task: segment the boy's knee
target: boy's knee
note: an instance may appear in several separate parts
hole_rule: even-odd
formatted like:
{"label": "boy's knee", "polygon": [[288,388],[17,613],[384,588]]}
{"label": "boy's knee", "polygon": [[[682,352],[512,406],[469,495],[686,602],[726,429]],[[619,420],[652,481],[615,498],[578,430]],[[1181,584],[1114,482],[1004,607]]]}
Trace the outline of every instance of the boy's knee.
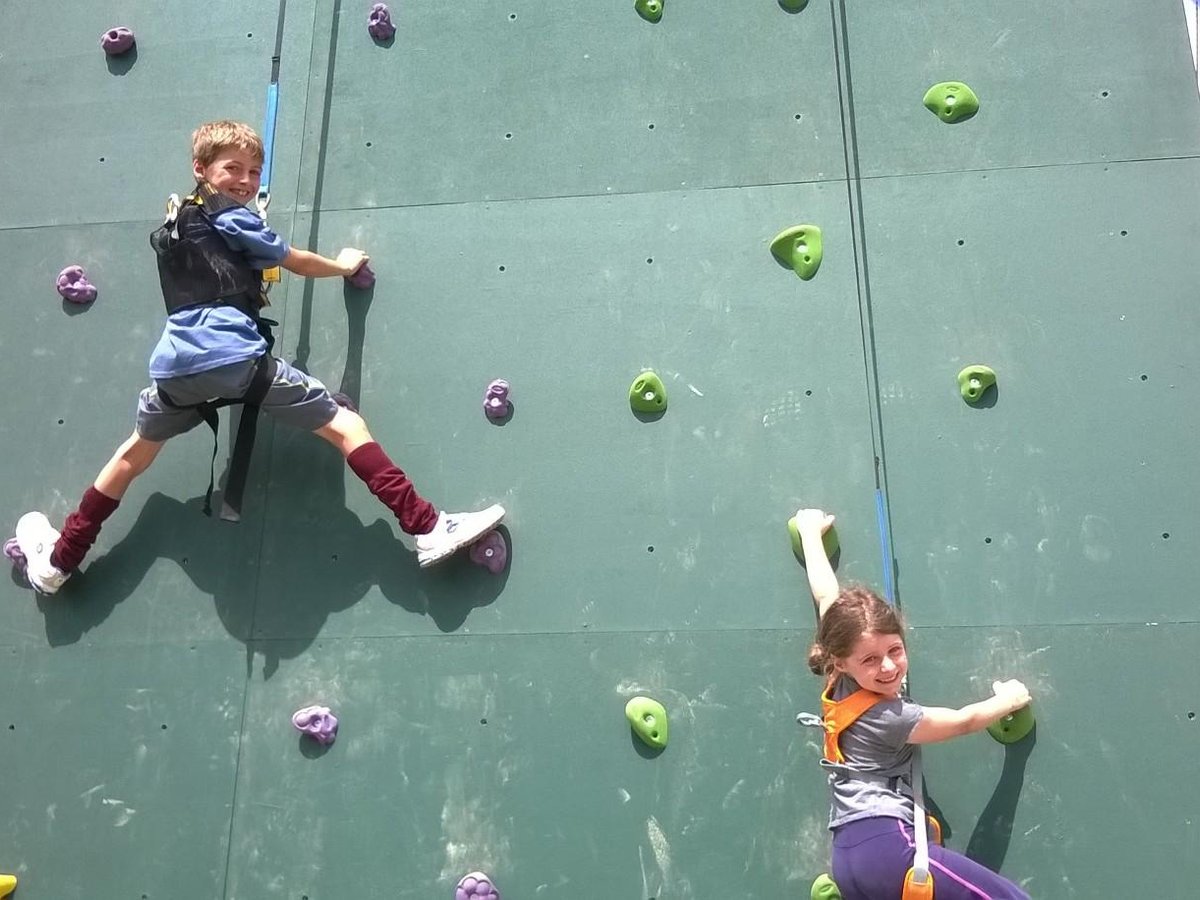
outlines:
{"label": "boy's knee", "polygon": [[317,434],[339,447],[343,454],[347,454],[360,446],[373,440],[365,421],[359,414],[345,407],[339,406],[335,415],[329,424],[317,430]]}
{"label": "boy's knee", "polygon": [[144,471],[154,460],[162,446],[162,442],[152,441],[142,437],[135,432],[122,445],[119,451],[120,457],[125,464],[138,472]]}

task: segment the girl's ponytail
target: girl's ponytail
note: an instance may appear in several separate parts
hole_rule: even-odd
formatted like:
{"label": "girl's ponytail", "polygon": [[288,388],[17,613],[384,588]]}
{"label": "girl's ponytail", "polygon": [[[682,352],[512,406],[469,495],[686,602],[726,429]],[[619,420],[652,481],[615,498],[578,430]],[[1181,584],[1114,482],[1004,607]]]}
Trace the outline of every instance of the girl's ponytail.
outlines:
{"label": "girl's ponytail", "polygon": [[831,661],[822,645],[818,641],[814,641],[810,648],[808,656],[808,665],[811,671],[816,675],[822,676],[827,675]]}

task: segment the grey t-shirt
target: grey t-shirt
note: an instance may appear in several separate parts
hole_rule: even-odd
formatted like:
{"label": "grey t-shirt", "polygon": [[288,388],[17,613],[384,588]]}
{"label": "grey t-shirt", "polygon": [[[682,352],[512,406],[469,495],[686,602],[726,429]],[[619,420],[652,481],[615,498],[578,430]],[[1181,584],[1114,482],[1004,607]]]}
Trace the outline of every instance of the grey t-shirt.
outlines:
{"label": "grey t-shirt", "polygon": [[[840,745],[845,763],[832,763],[822,759],[821,765],[830,770],[831,806],[829,828],[833,828],[859,819],[878,816],[898,818],[911,824],[913,820],[911,773],[913,756],[920,748],[907,742],[914,728],[924,714],[923,707],[899,697],[878,702],[841,734]],[[835,700],[843,699],[858,689],[857,683],[847,676],[841,676],[830,695]]]}

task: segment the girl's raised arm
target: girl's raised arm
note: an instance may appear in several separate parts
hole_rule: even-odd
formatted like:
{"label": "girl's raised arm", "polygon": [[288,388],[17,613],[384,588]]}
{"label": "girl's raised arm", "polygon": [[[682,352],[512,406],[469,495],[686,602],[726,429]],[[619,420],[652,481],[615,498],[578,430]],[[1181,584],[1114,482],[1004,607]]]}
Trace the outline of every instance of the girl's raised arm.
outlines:
{"label": "girl's raised arm", "polygon": [[818,621],[837,598],[840,590],[837,579],[825,550],[822,538],[833,524],[835,517],[819,509],[799,509],[794,517],[803,548],[805,567]]}

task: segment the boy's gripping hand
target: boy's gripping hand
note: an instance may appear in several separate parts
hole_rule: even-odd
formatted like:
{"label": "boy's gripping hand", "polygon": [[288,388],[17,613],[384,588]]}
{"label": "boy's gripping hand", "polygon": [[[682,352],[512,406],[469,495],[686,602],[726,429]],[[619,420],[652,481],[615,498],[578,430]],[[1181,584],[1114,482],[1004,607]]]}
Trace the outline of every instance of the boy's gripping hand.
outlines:
{"label": "boy's gripping hand", "polygon": [[344,248],[339,253],[336,259],[336,263],[341,269],[341,274],[347,277],[353,275],[365,263],[369,260],[369,256],[360,250],[352,248]]}
{"label": "boy's gripping hand", "polygon": [[993,683],[993,692],[997,700],[1009,706],[1009,709],[1003,715],[1008,715],[1030,704],[1031,698],[1028,690],[1022,682],[1014,679],[1005,681],[997,681]]}

